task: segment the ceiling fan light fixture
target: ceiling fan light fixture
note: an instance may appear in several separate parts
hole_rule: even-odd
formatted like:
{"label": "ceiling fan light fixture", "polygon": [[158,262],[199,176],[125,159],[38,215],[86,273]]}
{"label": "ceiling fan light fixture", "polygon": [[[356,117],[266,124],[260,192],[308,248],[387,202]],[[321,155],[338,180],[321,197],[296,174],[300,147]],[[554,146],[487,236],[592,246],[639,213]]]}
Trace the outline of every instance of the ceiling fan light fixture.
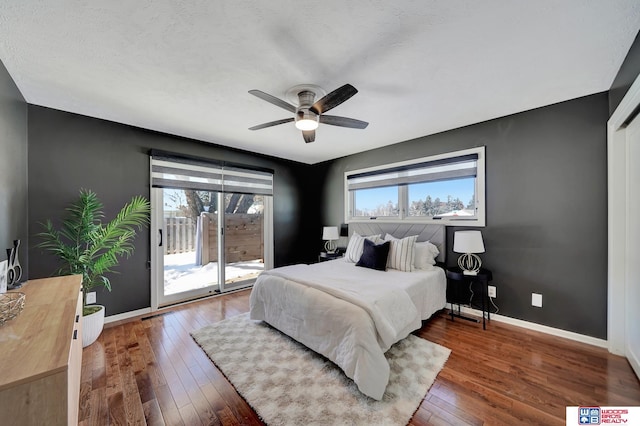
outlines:
{"label": "ceiling fan light fixture", "polygon": [[304,131],[314,130],[318,128],[318,122],[314,120],[310,119],[301,119],[303,120],[298,120],[295,125],[300,130],[306,130]]}
{"label": "ceiling fan light fixture", "polygon": [[312,112],[307,109],[299,109],[296,115],[296,120],[295,125],[299,130],[308,131],[317,129],[319,124],[319,115]]}
{"label": "ceiling fan light fixture", "polygon": [[[311,85],[299,85],[287,90],[287,98],[290,98],[291,103],[256,89],[249,90],[249,93],[259,98],[294,114],[293,117],[277,120],[250,127],[249,130],[258,130],[295,121],[296,128],[301,131],[305,143],[315,142],[316,131],[320,122],[329,125],[357,129],[365,129],[369,123],[363,121],[345,117],[329,115],[324,114],[341,104],[359,92],[350,84],[345,84],[328,94],[324,95],[324,91],[319,87]],[[316,100],[318,92],[322,94],[319,100]]]}

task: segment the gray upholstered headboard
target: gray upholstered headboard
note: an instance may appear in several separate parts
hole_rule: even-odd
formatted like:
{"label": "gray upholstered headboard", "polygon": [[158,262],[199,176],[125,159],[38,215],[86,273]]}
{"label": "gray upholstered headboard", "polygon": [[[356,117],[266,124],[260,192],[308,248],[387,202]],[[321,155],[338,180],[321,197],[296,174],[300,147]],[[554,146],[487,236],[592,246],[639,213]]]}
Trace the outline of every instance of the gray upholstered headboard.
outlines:
{"label": "gray upholstered headboard", "polygon": [[406,224],[375,222],[353,222],[349,224],[349,235],[355,232],[363,236],[378,234],[384,235],[388,233],[397,238],[401,238],[414,235],[418,235],[417,241],[429,241],[438,247],[440,253],[436,259],[439,262],[445,263],[446,259],[446,228],[444,225],[422,224]]}

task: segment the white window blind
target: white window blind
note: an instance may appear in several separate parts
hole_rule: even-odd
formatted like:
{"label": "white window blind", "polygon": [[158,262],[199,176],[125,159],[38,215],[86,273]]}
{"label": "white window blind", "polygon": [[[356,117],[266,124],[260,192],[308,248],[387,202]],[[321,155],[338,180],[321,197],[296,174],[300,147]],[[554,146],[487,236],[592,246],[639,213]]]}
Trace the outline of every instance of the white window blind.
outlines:
{"label": "white window blind", "polygon": [[403,185],[414,183],[422,183],[452,179],[474,177],[477,175],[477,166],[478,154],[469,154],[467,155],[395,167],[360,173],[352,174],[347,177],[347,189],[350,191],[361,189]]}
{"label": "white window blind", "polygon": [[211,161],[160,154],[151,152],[151,187],[187,189],[229,193],[241,193],[265,195],[273,195],[273,172],[246,168],[236,165],[228,165]]}

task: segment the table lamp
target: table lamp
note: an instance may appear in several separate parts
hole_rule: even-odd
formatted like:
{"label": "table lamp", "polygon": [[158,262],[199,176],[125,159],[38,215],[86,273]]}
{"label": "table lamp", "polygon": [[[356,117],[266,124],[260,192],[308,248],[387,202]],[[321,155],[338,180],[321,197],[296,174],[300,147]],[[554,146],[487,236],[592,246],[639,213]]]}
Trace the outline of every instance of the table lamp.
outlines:
{"label": "table lamp", "polygon": [[332,226],[323,227],[323,234],[322,239],[326,241],[324,248],[327,253],[334,253],[336,248],[336,244],[334,241],[339,239],[338,227]]}
{"label": "table lamp", "polygon": [[477,275],[481,267],[481,259],[474,253],[484,253],[485,249],[482,237],[481,231],[469,230],[467,231],[456,231],[454,234],[454,244],[453,251],[457,253],[463,253],[458,260],[458,265],[463,272],[464,275]]}

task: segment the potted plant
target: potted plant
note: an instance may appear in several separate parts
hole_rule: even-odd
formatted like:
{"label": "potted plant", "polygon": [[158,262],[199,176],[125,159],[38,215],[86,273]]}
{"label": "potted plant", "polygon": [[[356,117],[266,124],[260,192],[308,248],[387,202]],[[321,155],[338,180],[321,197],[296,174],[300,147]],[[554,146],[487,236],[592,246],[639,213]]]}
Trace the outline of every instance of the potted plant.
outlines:
{"label": "potted plant", "polygon": [[104,217],[103,206],[95,192],[81,188],[79,198],[71,206],[66,209],[67,213],[59,230],[55,228],[51,220],[41,224],[45,230],[37,235],[43,240],[38,246],[55,255],[62,261],[62,266],[57,270],[56,275],[83,274],[83,348],[94,342],[102,331],[104,323],[104,305],[86,305],[86,295],[93,288],[102,286],[111,292],[111,283],[106,274],[113,273],[121,257],[129,257],[134,251],[133,241],[137,231],[149,224],[150,205],[148,200],[141,196],[136,196],[123,206],[114,219],[107,223],[101,223]]}

